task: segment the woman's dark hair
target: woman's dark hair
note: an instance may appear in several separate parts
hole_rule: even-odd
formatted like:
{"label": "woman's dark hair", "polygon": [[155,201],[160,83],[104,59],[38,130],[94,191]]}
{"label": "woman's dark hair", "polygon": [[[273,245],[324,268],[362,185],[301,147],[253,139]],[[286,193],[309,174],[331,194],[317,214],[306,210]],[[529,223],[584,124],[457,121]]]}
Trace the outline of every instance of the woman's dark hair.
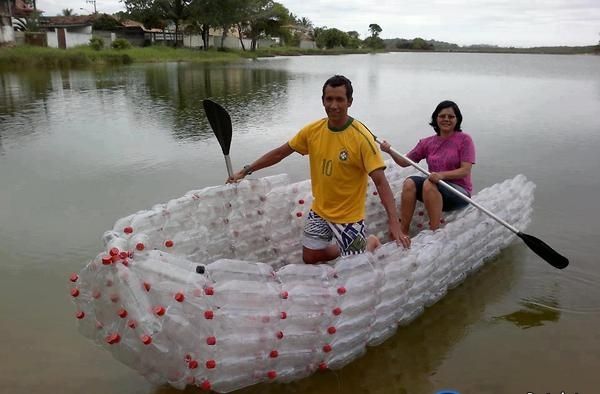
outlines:
{"label": "woman's dark hair", "polygon": [[439,127],[437,123],[437,117],[440,112],[444,109],[448,108],[452,108],[456,116],[456,122],[457,120],[455,127],[453,131],[462,132],[461,125],[463,118],[460,110],[458,106],[454,101],[446,100],[439,103],[433,112],[431,116],[431,122],[428,124],[433,127],[437,135],[440,135],[440,131]]}
{"label": "woman's dark hair", "polygon": [[335,75],[328,79],[324,84],[322,90],[322,100],[325,96],[325,90],[327,86],[336,87],[341,86],[345,86],[346,90],[346,96],[349,102],[352,100],[353,90],[352,84],[350,80],[345,77],[341,75]]}

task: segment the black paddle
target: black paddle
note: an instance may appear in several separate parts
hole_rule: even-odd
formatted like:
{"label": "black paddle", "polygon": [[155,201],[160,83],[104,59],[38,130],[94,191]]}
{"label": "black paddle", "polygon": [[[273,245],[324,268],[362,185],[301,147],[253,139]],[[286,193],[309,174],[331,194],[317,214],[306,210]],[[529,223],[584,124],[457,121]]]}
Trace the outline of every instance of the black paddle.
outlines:
{"label": "black paddle", "polygon": [[[501,224],[510,230],[523,240],[528,247],[539,256],[555,268],[562,269],[568,266],[569,260],[557,252],[541,240],[531,235],[523,233],[479,204],[449,185],[441,179],[438,183],[462,199],[469,203]],[[429,176],[431,174],[423,168],[391,147],[390,151],[403,159],[425,175]],[[373,135],[377,144],[382,142],[374,135]]]}
{"label": "black paddle", "polygon": [[232,137],[232,125],[230,116],[226,110],[219,104],[209,99],[205,99],[203,101],[203,105],[207,117],[214,133],[218,140],[225,158],[228,173],[229,177],[233,176],[233,171],[229,154]]}

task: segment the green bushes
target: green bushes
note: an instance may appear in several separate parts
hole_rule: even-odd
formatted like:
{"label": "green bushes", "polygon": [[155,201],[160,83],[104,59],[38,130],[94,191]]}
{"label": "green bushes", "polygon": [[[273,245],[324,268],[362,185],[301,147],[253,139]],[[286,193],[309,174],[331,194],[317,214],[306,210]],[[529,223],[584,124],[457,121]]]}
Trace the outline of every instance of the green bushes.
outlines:
{"label": "green bushes", "polygon": [[101,50],[104,46],[104,41],[102,38],[98,37],[92,37],[90,40],[89,46],[93,49],[97,51]]}
{"label": "green bushes", "polygon": [[119,38],[112,42],[111,46],[114,49],[120,50],[132,48],[130,42],[125,39]]}

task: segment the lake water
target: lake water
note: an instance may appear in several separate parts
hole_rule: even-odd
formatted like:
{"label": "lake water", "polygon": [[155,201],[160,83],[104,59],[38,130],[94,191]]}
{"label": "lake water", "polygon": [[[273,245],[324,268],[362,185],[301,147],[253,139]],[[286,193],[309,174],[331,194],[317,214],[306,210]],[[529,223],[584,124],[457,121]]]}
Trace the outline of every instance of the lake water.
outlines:
{"label": "lake water", "polygon": [[[554,270],[519,241],[393,337],[341,370],[321,373],[288,385],[258,385],[240,391],[246,393],[432,393],[449,388],[463,393],[597,393],[600,386],[600,280],[599,251],[600,215],[597,203],[600,187],[600,56],[411,53],[392,54],[275,58],[230,65],[153,64],[94,71],[47,71],[0,73],[0,393],[177,393],[173,388],[153,386],[76,332],[75,310],[68,293],[68,277],[102,249],[101,235],[119,218],[202,187],[223,183],[227,175],[222,154],[205,118],[200,100],[211,96],[231,112],[234,134],[230,155],[236,169],[287,140],[308,121],[325,116],[320,100],[322,83],[336,72],[351,78],[356,93],[350,114],[366,123],[373,132],[404,152],[433,131],[427,124],[436,103],[447,98],[456,101],[464,114],[463,129],[471,134],[477,147],[477,163],[472,171],[476,190],[522,172],[537,185],[532,225],[526,231],[542,239],[572,260],[566,271]],[[259,175],[288,172],[295,181],[308,177],[307,160],[295,154],[275,167],[261,171]]]}

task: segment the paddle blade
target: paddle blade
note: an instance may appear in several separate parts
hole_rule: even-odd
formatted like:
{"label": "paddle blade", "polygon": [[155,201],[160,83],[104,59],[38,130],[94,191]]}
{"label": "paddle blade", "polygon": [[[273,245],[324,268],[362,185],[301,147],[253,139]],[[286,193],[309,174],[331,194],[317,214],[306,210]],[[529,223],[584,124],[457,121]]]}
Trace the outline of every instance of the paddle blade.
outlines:
{"label": "paddle blade", "polygon": [[205,99],[203,102],[204,109],[212,129],[222,149],[223,154],[227,156],[229,153],[232,136],[232,125],[230,116],[226,110],[219,104],[209,99]]}
{"label": "paddle blade", "polygon": [[554,267],[559,269],[563,269],[568,266],[569,260],[557,252],[544,242],[536,237],[520,232],[516,233],[525,243],[529,248],[539,256],[545,260]]}

